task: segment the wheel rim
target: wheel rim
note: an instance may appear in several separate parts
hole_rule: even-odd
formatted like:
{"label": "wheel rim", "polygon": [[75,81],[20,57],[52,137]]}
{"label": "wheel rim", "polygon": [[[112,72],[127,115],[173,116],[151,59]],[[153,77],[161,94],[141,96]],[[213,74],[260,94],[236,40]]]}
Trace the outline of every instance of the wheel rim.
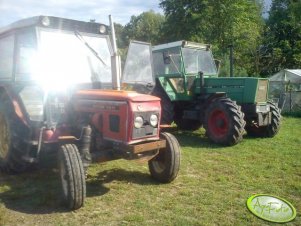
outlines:
{"label": "wheel rim", "polygon": [[67,197],[68,189],[67,176],[67,172],[65,168],[64,164],[62,160],[60,160],[60,165],[59,163],[60,169],[59,168],[60,175],[62,188],[64,197]]}
{"label": "wheel rim", "polygon": [[4,159],[8,156],[9,150],[9,131],[8,127],[7,122],[3,113],[0,113],[0,158]]}
{"label": "wheel rim", "polygon": [[159,153],[152,162],[154,170],[158,173],[162,173],[165,169],[165,154],[164,154],[166,150],[161,150],[163,151]]}
{"label": "wheel rim", "polygon": [[210,116],[208,125],[210,130],[212,131],[214,135],[219,137],[223,136],[228,133],[227,132],[229,128],[229,121],[226,114],[222,111],[220,110],[216,110],[212,112]]}

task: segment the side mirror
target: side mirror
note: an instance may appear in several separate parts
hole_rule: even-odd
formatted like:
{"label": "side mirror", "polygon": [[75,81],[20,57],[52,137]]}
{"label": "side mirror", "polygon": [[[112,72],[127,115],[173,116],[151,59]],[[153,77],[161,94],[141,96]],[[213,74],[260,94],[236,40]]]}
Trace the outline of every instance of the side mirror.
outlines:
{"label": "side mirror", "polygon": [[163,58],[164,64],[170,64],[171,62],[171,57],[169,53],[165,51],[164,53],[163,51]]}
{"label": "side mirror", "polygon": [[215,59],[214,60],[217,70],[217,74],[219,74],[219,72],[221,65],[221,60]]}

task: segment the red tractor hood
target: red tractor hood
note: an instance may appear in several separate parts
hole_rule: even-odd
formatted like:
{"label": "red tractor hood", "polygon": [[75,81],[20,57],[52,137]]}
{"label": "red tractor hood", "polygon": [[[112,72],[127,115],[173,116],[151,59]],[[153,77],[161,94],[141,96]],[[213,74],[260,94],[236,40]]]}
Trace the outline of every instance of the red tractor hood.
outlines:
{"label": "red tractor hood", "polygon": [[[104,139],[113,140],[127,144],[131,144],[149,140],[158,140],[160,129],[158,125],[154,127],[150,125],[150,117],[152,113],[158,116],[158,121],[160,121],[161,111],[160,100],[161,99],[150,95],[140,94],[135,92],[129,91],[95,90],[81,90],[76,92],[71,100],[74,112],[82,114],[89,113],[85,115],[90,117],[90,123],[97,129]],[[140,128],[134,128],[134,121],[137,116],[143,117],[145,124]]]}
{"label": "red tractor hood", "polygon": [[104,100],[123,101],[138,102],[159,101],[161,100],[157,97],[149,95],[141,94],[138,93],[133,91],[127,91],[107,90],[80,90],[74,94],[74,98],[77,99],[85,99]]}

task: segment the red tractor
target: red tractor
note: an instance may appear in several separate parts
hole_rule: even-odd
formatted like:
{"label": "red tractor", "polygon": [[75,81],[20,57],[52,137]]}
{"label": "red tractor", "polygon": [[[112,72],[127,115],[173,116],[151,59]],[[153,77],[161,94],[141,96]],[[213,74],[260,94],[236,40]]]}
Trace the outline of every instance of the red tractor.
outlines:
{"label": "red tractor", "polygon": [[[85,174],[90,163],[108,161],[122,158],[131,160],[136,159],[143,159],[148,161],[149,169],[151,176],[160,182],[167,183],[173,181],[177,176],[180,165],[180,147],[175,137],[168,133],[160,133],[161,106],[159,98],[130,91],[119,91],[120,60],[118,57],[114,40],[114,31],[112,20],[110,26],[93,22],[84,22],[54,17],[39,16],[16,22],[0,30],[0,166],[2,171],[13,173],[22,172],[32,165],[40,162],[41,156],[47,156],[53,154],[58,156],[58,166],[62,188],[63,198],[67,207],[71,209],[78,209],[83,205],[86,193]],[[125,67],[127,73],[138,73],[142,78],[152,72],[151,55],[151,48],[147,43],[132,42]],[[132,55],[135,59],[131,61]]]}

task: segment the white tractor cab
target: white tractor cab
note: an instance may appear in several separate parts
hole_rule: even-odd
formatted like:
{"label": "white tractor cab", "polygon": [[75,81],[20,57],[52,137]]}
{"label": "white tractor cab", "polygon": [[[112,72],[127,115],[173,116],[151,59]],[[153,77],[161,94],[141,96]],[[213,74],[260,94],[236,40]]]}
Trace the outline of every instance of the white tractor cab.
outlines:
{"label": "white tractor cab", "polygon": [[[20,88],[18,92],[26,110],[27,115],[31,121],[45,121],[43,112],[45,111],[44,106],[45,100],[50,101],[51,93],[63,92],[68,94],[70,90],[81,89],[109,89],[119,90],[121,75],[120,57],[117,52],[115,37],[113,23],[109,26],[93,22],[86,22],[47,16],[38,16],[19,21],[0,29],[0,81],[14,81],[14,84],[20,84]],[[136,41],[131,41],[123,75],[123,83],[130,81],[133,76],[142,80],[151,80],[153,84],[151,48],[150,44]],[[55,123],[57,119],[53,118],[57,114],[53,114],[52,119],[46,118],[49,123]],[[58,109],[60,105],[57,97],[54,100]]]}

